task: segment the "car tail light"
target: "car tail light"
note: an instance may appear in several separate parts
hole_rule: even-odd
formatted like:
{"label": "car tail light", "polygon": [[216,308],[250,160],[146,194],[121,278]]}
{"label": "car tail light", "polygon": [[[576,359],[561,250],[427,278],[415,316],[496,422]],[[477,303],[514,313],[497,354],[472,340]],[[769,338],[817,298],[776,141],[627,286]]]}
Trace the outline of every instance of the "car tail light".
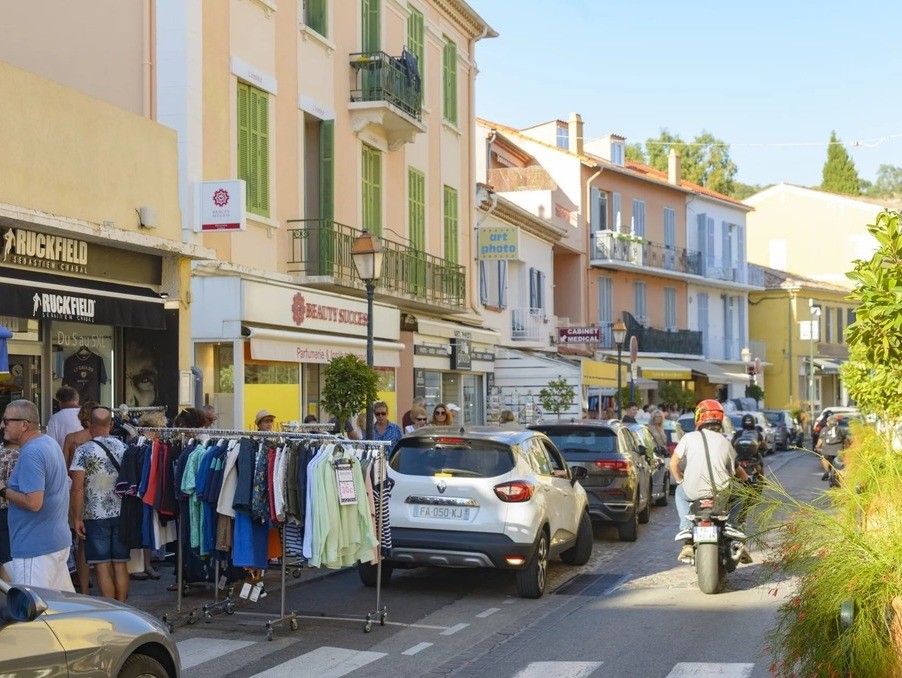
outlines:
{"label": "car tail light", "polygon": [[506,557],[505,559],[507,564],[511,566],[521,566],[525,564],[526,560],[522,557]]}
{"label": "car tail light", "polygon": [[608,470],[618,472],[628,472],[630,467],[629,461],[621,459],[613,460],[605,459],[603,460],[594,460],[594,466],[600,470]]}
{"label": "car tail light", "polygon": [[497,497],[505,502],[514,503],[527,502],[533,494],[534,488],[532,484],[524,481],[514,481],[497,485],[493,489]]}
{"label": "car tail light", "polygon": [[463,438],[442,437],[437,439],[437,444],[462,444],[467,441]]}
{"label": "car tail light", "polygon": [[704,527],[711,526],[713,523],[709,521],[700,521],[699,524],[699,526]]}

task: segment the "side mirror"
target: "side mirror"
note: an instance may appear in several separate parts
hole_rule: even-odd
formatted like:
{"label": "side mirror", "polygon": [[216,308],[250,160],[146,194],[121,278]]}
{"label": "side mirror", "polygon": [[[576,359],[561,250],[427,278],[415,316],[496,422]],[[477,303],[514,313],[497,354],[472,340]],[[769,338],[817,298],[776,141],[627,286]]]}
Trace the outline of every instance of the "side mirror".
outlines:
{"label": "side mirror", "polygon": [[584,479],[588,476],[588,469],[583,466],[571,466],[571,485],[573,485],[578,481]]}
{"label": "side mirror", "polygon": [[7,608],[1,612],[5,620],[16,622],[31,622],[38,618],[47,608],[46,602],[29,588],[13,586],[7,591]]}

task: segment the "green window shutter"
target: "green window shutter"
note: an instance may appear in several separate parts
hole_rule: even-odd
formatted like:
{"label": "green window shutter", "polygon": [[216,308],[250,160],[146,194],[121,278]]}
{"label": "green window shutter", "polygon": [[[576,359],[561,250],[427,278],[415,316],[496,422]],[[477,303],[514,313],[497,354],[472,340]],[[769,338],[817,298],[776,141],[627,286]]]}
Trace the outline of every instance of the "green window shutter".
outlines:
{"label": "green window shutter", "polygon": [[424,75],[424,18],[422,13],[408,5],[409,13],[407,25],[408,30],[407,43],[407,48],[409,52],[416,56],[421,85],[420,95],[422,103],[425,88]]}
{"label": "green window shutter", "polygon": [[239,82],[237,94],[238,112],[238,178],[246,182],[246,206],[250,206],[250,194],[252,182],[250,178],[249,153],[249,96],[249,86]]}
{"label": "green window shutter", "polygon": [[257,108],[258,114],[256,135],[257,139],[257,151],[258,155],[257,166],[258,186],[257,205],[260,216],[270,217],[270,185],[268,130],[268,96],[265,92],[257,90]]}
{"label": "green window shutter", "polygon": [[458,121],[457,100],[457,64],[456,47],[455,43],[446,37],[443,52],[443,115],[444,119],[451,123],[456,125]]}
{"label": "green window shutter", "polygon": [[269,218],[269,164],[268,99],[267,93],[243,83],[238,82],[238,176],[246,182],[246,206],[248,211]]}
{"label": "green window shutter", "polygon": [[327,0],[305,0],[305,23],[311,28],[324,37],[328,37],[327,32]]}
{"label": "green window shutter", "polygon": [[381,236],[382,230],[381,218],[382,214],[381,195],[382,190],[381,181],[381,155],[378,150],[364,144],[362,152],[362,209],[363,227],[373,234]]}
{"label": "green window shutter", "polygon": [[409,235],[412,248],[418,251],[425,251],[425,178],[423,173],[413,168],[409,168]]}
{"label": "green window shutter", "polygon": [[380,51],[380,0],[361,0],[362,19],[361,24],[362,29],[361,42],[361,52],[373,52]]}
{"label": "green window shutter", "polygon": [[320,128],[320,193],[319,197],[320,213],[319,218],[330,220],[334,219],[334,120],[321,121]]}
{"label": "green window shutter", "polygon": [[459,244],[458,209],[458,191],[445,185],[444,190],[444,233],[445,259],[452,263],[459,263],[459,258],[458,250]]}

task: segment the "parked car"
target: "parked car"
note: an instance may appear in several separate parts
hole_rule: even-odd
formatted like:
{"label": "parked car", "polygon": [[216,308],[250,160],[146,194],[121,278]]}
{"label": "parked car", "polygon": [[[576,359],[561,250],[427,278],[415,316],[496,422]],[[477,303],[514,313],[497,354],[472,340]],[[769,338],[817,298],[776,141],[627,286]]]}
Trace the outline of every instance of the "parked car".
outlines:
{"label": "parked car", "polygon": [[755,418],[756,426],[764,436],[765,440],[765,448],[761,452],[762,456],[772,454],[775,449],[775,432],[774,427],[770,425],[767,419],[763,413],[759,411],[735,411],[729,413],[728,417],[731,421],[734,431],[742,428],[741,421],[744,415],[750,414]]}
{"label": "parked car", "polygon": [[777,450],[786,450],[792,445],[798,444],[798,437],[799,427],[788,410],[765,409],[763,412],[768,422],[774,428],[774,445]]}
{"label": "parked car", "polygon": [[859,414],[859,410],[854,407],[849,407],[831,406],[823,409],[814,422],[812,430],[812,448],[816,447],[820,431],[826,423],[826,419],[832,414],[842,415],[849,414]]}
{"label": "parked car", "polygon": [[108,599],[34,587],[11,586],[0,579],[0,676],[36,676],[101,675],[125,678],[144,676],[151,678],[177,678],[181,674],[178,650],[161,622],[150,615],[128,605]]}
{"label": "parked car", "polygon": [[638,525],[649,521],[651,500],[649,494],[651,470],[646,459],[640,452],[634,436],[625,425],[617,421],[584,420],[572,422],[554,421],[531,425],[530,429],[543,432],[554,442],[569,464],[583,464],[588,470],[588,476],[580,481],[588,493],[589,513],[593,521],[616,525],[621,541],[635,541],[638,536]]}
{"label": "parked car", "polygon": [[627,424],[634,437],[640,452],[645,458],[650,470],[649,491],[650,501],[657,506],[667,506],[671,483],[668,460],[670,453],[667,447],[656,444],[650,429],[646,424]]}
{"label": "parked car", "polygon": [[[594,542],[586,492],[578,482],[589,474],[584,466],[571,467],[548,437],[534,430],[487,427],[428,427],[405,435],[390,451],[387,474],[394,484],[390,500],[392,555],[382,566],[382,581],[386,584],[396,566],[488,567],[514,570],[518,595],[536,599],[544,593],[548,559],[558,556],[569,565],[583,565],[590,559]],[[377,584],[377,567],[371,564],[360,564],[359,575],[365,585]]]}

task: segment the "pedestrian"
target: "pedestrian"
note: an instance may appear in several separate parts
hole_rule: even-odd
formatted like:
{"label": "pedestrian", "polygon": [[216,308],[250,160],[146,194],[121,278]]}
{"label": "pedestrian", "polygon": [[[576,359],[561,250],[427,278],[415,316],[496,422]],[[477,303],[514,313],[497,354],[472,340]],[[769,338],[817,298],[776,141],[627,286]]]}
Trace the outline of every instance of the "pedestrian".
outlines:
{"label": "pedestrian", "polygon": [[635,402],[630,402],[627,407],[626,411],[622,418],[622,423],[638,423],[636,417],[639,408]]}
{"label": "pedestrian", "polygon": [[425,427],[430,423],[426,411],[423,407],[414,407],[411,411],[411,419],[413,420],[413,424],[406,426],[404,430],[405,433],[409,433],[417,429]]}
{"label": "pedestrian", "polygon": [[401,426],[406,432],[408,427],[414,424],[413,410],[417,408],[426,409],[427,401],[424,396],[417,396],[413,398],[411,408],[406,412],[404,414],[402,418]]}
{"label": "pedestrian", "polygon": [[201,408],[200,408],[204,415],[205,419],[205,423],[204,428],[212,428],[217,421],[218,417],[213,406],[209,405],[205,405]]}
{"label": "pedestrian", "polygon": [[[66,436],[63,450],[66,468],[69,469],[75,451],[78,447],[92,439],[89,429],[90,421],[90,415],[94,408],[99,407],[99,403],[89,400],[80,405],[78,417],[83,428]],[[78,587],[78,591],[87,596],[90,591],[90,568],[85,558],[84,547],[84,541],[77,536],[75,530],[75,511],[70,502],[69,513],[69,524],[72,537],[74,564]]]}
{"label": "pedestrian", "polygon": [[274,426],[275,416],[265,409],[261,409],[257,414],[255,418],[255,424],[258,431],[272,431]]}
{"label": "pedestrian", "polygon": [[63,386],[57,390],[55,398],[59,405],[59,410],[51,416],[47,423],[46,434],[54,438],[63,450],[66,436],[70,433],[79,431],[83,429],[79,416],[79,392],[71,386]]}
{"label": "pedestrian", "polygon": [[447,426],[451,424],[447,407],[444,403],[440,403],[435,406],[430,423],[434,426]]}
{"label": "pedestrian", "polygon": [[824,472],[821,478],[822,482],[829,480],[831,467],[835,465],[835,460],[849,444],[849,439],[844,429],[839,425],[837,416],[832,414],[827,417],[825,428],[819,433],[816,450],[820,455],[821,464]]}
{"label": "pedestrian", "polygon": [[664,426],[664,412],[661,410],[655,410],[652,414],[650,419],[649,428],[656,445],[658,447],[667,448],[667,435]]}
{"label": "pedestrian", "polygon": [[[8,519],[8,503],[6,499],[0,499],[0,579],[9,582],[11,577],[4,566],[11,561],[9,526]],[[7,483],[19,456],[19,447],[0,439],[0,482]]]}
{"label": "pedestrian", "polygon": [[605,408],[604,417],[607,420],[612,420],[616,418],[616,416],[614,408],[609,406],[610,407]]}
{"label": "pedestrian", "polygon": [[377,401],[373,406],[375,418],[374,434],[374,440],[390,441],[393,445],[404,435],[401,429],[396,423],[392,422],[388,419],[388,405],[383,401]]}
{"label": "pedestrian", "polygon": [[127,599],[129,584],[128,562],[130,557],[129,548],[119,539],[119,526],[121,497],[114,492],[126,447],[122,441],[110,435],[112,424],[112,413],[107,407],[97,407],[91,413],[89,429],[93,439],[77,448],[70,469],[72,473],[72,501],[76,515],[76,534],[85,541],[86,562],[94,567],[101,595],[123,602]]}
{"label": "pedestrian", "polygon": [[70,481],[66,472],[62,451],[54,438],[40,433],[38,409],[33,402],[26,400],[13,400],[6,407],[2,421],[5,439],[20,446],[19,458],[7,482],[0,482],[0,499],[7,500],[11,551],[10,578],[13,583],[75,592],[67,566],[71,543],[68,519]]}
{"label": "pedestrian", "polygon": [[318,419],[315,415],[311,414],[309,414],[304,418],[303,423],[305,424],[318,423]]}
{"label": "pedestrian", "polygon": [[511,410],[507,409],[501,411],[499,419],[499,423],[502,425],[507,424],[516,424],[516,418],[514,414]]}
{"label": "pedestrian", "polygon": [[351,429],[348,435],[349,439],[354,440],[360,440],[364,439],[366,431],[366,411],[357,414],[356,418],[350,422],[351,424]]}
{"label": "pedestrian", "polygon": [[447,407],[449,419],[449,425],[455,425],[458,417],[461,412],[461,408],[454,403],[448,403]]}

